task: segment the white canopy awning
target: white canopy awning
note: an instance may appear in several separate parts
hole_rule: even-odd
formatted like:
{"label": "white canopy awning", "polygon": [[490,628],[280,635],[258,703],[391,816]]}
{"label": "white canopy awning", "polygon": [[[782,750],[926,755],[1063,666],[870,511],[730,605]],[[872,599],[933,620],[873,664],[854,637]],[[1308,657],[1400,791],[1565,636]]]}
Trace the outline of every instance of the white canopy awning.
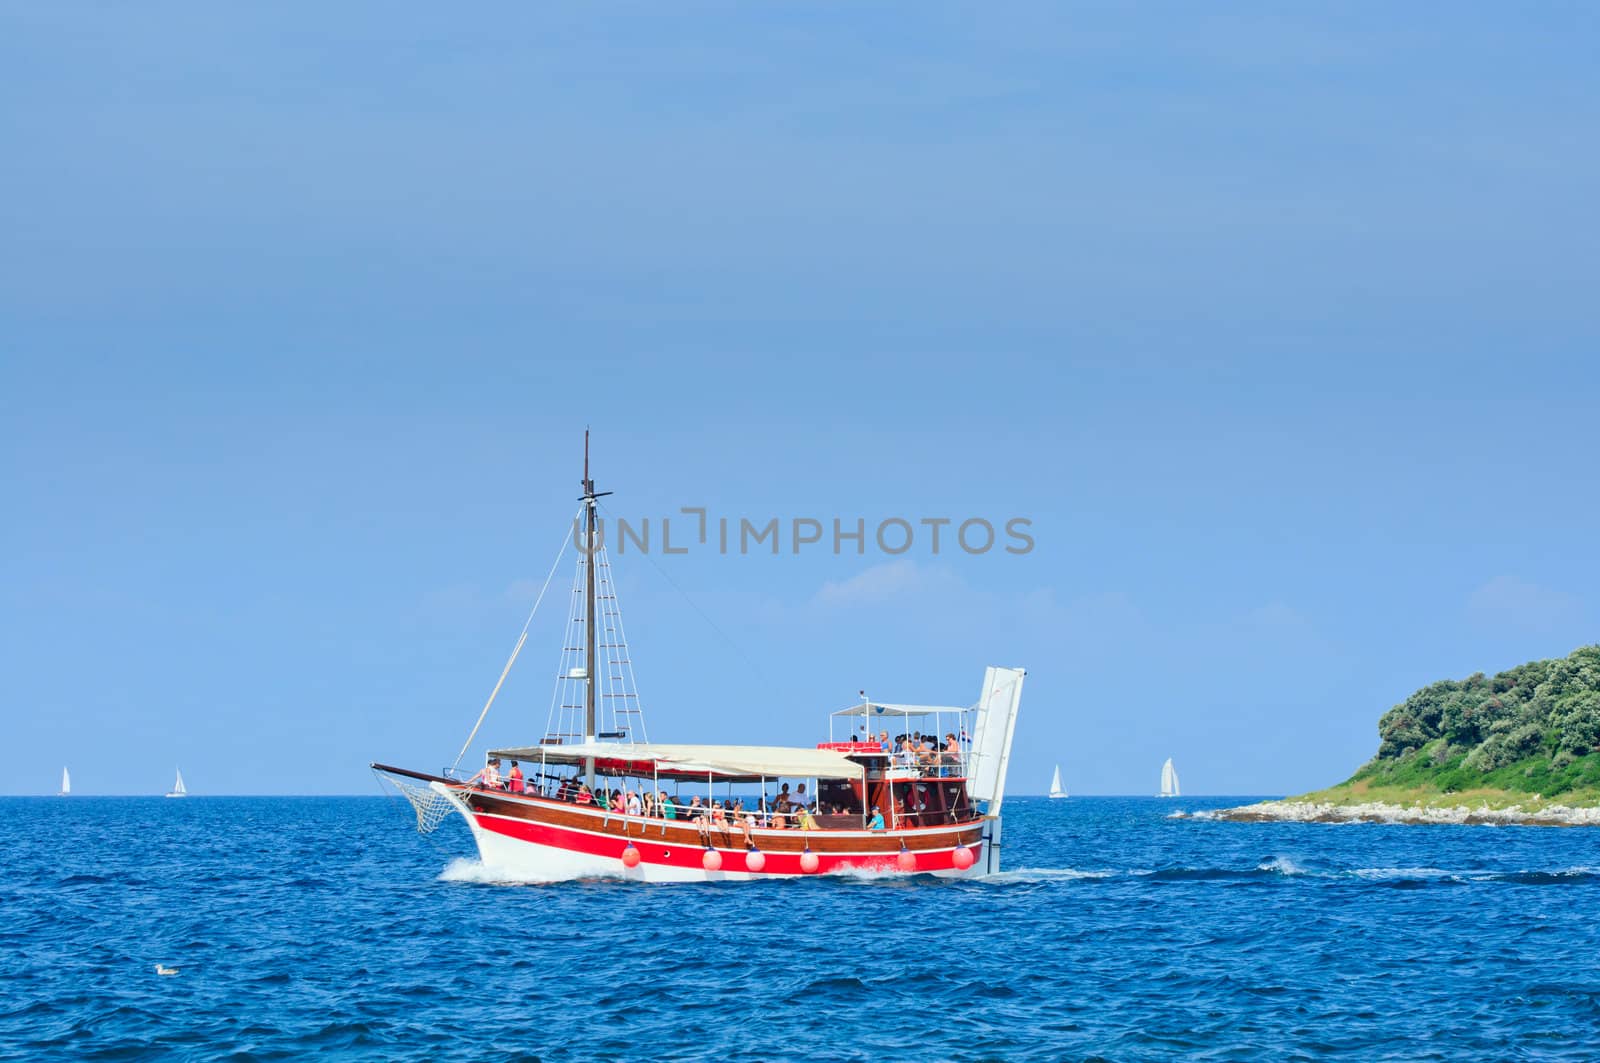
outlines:
{"label": "white canopy awning", "polygon": [[967,709],[947,706],[934,706],[869,703],[856,704],[832,714],[836,716],[864,716],[868,717],[919,716],[942,714],[955,714],[967,711]]}
{"label": "white canopy awning", "polygon": [[491,751],[489,755],[526,762],[581,763],[593,756],[598,767],[634,774],[658,774],[672,776],[713,776],[720,779],[800,778],[859,779],[864,775],[863,766],[835,750],[766,746],[597,743],[599,742],[510,748]]}

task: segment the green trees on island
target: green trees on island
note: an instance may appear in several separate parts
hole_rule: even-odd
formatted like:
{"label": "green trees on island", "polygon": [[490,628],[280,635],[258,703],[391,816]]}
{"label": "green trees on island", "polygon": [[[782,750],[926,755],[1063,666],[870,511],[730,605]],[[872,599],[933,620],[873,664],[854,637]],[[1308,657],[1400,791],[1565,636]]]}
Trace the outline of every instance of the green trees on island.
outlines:
{"label": "green trees on island", "polygon": [[1388,711],[1379,722],[1380,745],[1377,756],[1362,767],[1345,786],[1363,782],[1370,787],[1401,787],[1448,792],[1489,789],[1553,796],[1580,791],[1600,791],[1600,644],[1578,648],[1566,658],[1534,661],[1487,678],[1480,673],[1459,681],[1443,680],[1421,689]]}

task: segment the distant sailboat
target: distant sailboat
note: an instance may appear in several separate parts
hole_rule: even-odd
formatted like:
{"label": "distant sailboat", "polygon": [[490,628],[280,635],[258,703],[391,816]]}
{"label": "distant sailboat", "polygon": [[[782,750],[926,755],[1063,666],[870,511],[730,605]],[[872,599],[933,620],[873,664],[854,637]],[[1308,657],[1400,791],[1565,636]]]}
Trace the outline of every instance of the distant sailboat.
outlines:
{"label": "distant sailboat", "polygon": [[175,785],[173,790],[165,795],[168,798],[179,798],[186,797],[187,793],[183,778],[181,774],[181,770],[177,770]]}
{"label": "distant sailboat", "polygon": [[1161,776],[1161,791],[1159,796],[1166,798],[1180,797],[1179,779],[1171,758],[1167,758],[1163,766]]}
{"label": "distant sailboat", "polygon": [[71,790],[70,774],[65,766],[63,770],[61,786],[58,796],[70,796]]}
{"label": "distant sailboat", "polygon": [[1048,796],[1053,799],[1063,799],[1068,797],[1068,793],[1062,786],[1060,770],[1058,764],[1055,768],[1050,789]]}

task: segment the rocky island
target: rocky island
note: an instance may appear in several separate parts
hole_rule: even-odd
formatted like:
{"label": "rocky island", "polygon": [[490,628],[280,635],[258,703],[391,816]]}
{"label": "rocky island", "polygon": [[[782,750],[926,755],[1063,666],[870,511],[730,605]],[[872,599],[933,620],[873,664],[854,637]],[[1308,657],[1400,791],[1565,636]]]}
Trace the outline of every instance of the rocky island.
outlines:
{"label": "rocky island", "polygon": [[1380,743],[1377,755],[1342,784],[1300,796],[1218,811],[1214,817],[1236,821],[1377,822],[1600,826],[1600,645],[1581,647],[1566,657],[1531,662],[1490,677],[1477,673],[1463,680],[1442,680],[1422,689],[1385,713],[1378,724]]}

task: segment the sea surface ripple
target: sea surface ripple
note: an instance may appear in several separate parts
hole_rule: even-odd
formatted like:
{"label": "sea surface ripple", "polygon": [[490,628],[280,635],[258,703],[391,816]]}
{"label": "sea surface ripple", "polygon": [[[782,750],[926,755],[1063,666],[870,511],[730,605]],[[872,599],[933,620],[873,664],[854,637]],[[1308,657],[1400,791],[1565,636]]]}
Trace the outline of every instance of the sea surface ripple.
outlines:
{"label": "sea surface ripple", "polygon": [[1011,799],[1006,806],[1005,874],[981,882],[827,877],[776,883],[652,886],[607,880],[509,885],[478,865],[459,819],[425,840],[414,832],[408,807],[382,798],[138,798],[0,799],[0,1059],[63,1060],[351,1058],[425,1060],[705,1059],[759,1060],[1532,1059],[1600,1059],[1600,832],[1582,829],[1223,823],[1191,815],[1244,799]]}

